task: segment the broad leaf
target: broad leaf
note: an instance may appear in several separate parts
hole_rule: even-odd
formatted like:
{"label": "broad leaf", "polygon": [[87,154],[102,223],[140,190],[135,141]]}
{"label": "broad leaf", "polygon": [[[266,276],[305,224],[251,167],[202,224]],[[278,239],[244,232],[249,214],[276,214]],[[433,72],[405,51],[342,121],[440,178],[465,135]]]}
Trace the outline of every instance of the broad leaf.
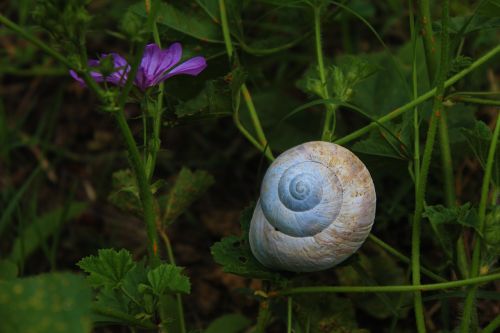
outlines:
{"label": "broad leaf", "polygon": [[[157,20],[158,24],[163,25],[184,34],[206,42],[223,42],[222,33],[221,29],[215,22],[211,20],[199,10],[188,6],[178,7],[161,1],[157,14]],[[144,5],[144,2],[141,2],[136,5],[132,6],[132,11],[137,14],[144,17],[147,16]]]}
{"label": "broad leaf", "polygon": [[242,213],[240,220],[243,235],[239,237],[237,236],[231,236],[223,238],[220,242],[215,243],[211,248],[211,252],[214,259],[218,264],[222,265],[225,272],[251,278],[257,278],[276,281],[284,280],[281,275],[268,269],[261,264],[253,255],[250,248],[248,238],[249,227],[254,206],[245,209]]}
{"label": "broad leaf", "polygon": [[160,296],[166,293],[190,293],[190,283],[188,278],[182,274],[182,268],[169,264],[163,264],[147,272],[147,278],[152,290],[155,295]]}
{"label": "broad leaf", "polygon": [[80,268],[89,274],[88,281],[95,287],[109,287],[114,288],[121,284],[125,276],[130,270],[134,268],[135,264],[132,260],[131,254],[127,251],[123,249],[119,251],[112,249],[100,249],[97,256],[89,256],[80,260],[77,264]]}
{"label": "broad leaf", "polygon": [[91,329],[90,311],[91,299],[91,293],[89,288],[82,277],[67,273],[52,273],[4,282],[0,281],[0,297],[0,332],[20,332],[43,333],[65,332],[80,333],[89,333]]}
{"label": "broad leaf", "polygon": [[214,182],[214,178],[208,172],[201,170],[197,170],[193,172],[186,168],[183,168],[179,173],[166,198],[166,202],[162,204],[163,208],[162,222],[168,225],[173,222],[196,200],[201,197]]}
{"label": "broad leaf", "polygon": [[493,207],[492,211],[486,216],[484,234],[484,239],[486,250],[486,258],[487,262],[495,261],[500,255],[500,206],[496,205],[498,206]]}

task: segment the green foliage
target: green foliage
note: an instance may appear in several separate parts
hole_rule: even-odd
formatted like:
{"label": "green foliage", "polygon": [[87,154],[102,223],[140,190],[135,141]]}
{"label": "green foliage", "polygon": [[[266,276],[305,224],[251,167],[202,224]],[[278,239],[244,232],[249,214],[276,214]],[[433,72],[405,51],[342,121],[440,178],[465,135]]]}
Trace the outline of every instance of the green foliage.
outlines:
{"label": "green foliage", "polygon": [[68,222],[82,214],[87,209],[87,204],[82,202],[71,202],[65,207],[59,207],[38,217],[25,227],[14,241],[9,258],[14,262],[19,263],[25,260],[47,241],[47,239],[60,230],[64,223]]}
{"label": "green foliage", "polygon": [[[463,134],[464,134],[471,149],[483,168],[485,168],[488,152],[492,137],[491,129],[482,121],[476,121],[474,129],[463,129]],[[497,150],[495,154],[494,162],[492,170],[492,180],[496,186],[500,186],[500,155]]]}
{"label": "green foliage", "polygon": [[241,332],[251,324],[250,320],[244,316],[240,314],[226,314],[214,320],[204,332],[205,333],[217,333],[221,332],[228,333],[236,333]]}
{"label": "green foliage", "polygon": [[442,248],[448,256],[449,259],[454,258],[454,253],[453,251],[455,243],[464,227],[474,228],[478,232],[478,220],[477,211],[468,203],[461,206],[445,207],[442,205],[426,206],[423,216],[427,217],[436,236]]}
{"label": "green foliage", "polygon": [[496,261],[500,255],[500,205],[495,205],[497,206],[493,206],[491,212],[486,216],[484,234],[484,239],[486,251],[485,258],[486,263],[489,264]]}
{"label": "green foliage", "polygon": [[350,299],[332,294],[325,294],[321,295],[301,295],[293,298],[295,306],[294,307],[297,314],[298,332],[303,332],[320,333],[324,332],[337,333],[369,333],[364,329],[359,329],[356,322],[355,307]]}
{"label": "green foliage", "polygon": [[[358,261],[348,266],[339,267],[335,270],[341,285],[403,285],[408,283],[404,270],[400,268],[393,257],[383,250],[377,247],[369,246],[365,246],[366,251],[360,252]],[[356,307],[362,310],[371,316],[376,318],[383,319],[393,316],[404,317],[408,309],[404,306],[411,301],[411,294],[382,294],[378,293],[374,295],[368,294],[352,294],[350,297]]]}
{"label": "green foliage", "polygon": [[223,238],[220,242],[215,243],[211,248],[211,252],[214,259],[218,264],[222,265],[225,272],[251,278],[258,278],[277,282],[285,280],[279,273],[270,270],[263,266],[253,255],[250,248],[248,235],[250,223],[252,217],[254,206],[252,205],[243,211],[240,218],[240,223],[242,231],[242,236],[231,236]]}
{"label": "green foliage", "polygon": [[181,274],[182,268],[169,264],[163,264],[151,270],[147,274],[147,278],[151,287],[153,293],[158,296],[162,295],[166,293],[190,293],[190,286],[189,279]]}
{"label": "green foliage", "polygon": [[[88,279],[89,283],[97,290],[96,305],[99,309],[109,309],[94,314],[93,321],[98,322],[110,322],[147,327],[151,325],[151,320],[164,304],[163,297],[175,293],[190,293],[189,279],[182,274],[182,268],[169,264],[161,264],[155,267],[145,266],[143,262],[135,262],[129,252],[123,249],[119,251],[111,249],[100,249],[97,256],[91,256],[84,258],[78,263],[79,267],[89,274]],[[166,323],[172,319],[172,314],[164,314]]]}
{"label": "green foliage", "polygon": [[87,273],[89,274],[88,281],[95,287],[105,287],[116,288],[121,284],[126,275],[134,266],[131,255],[129,252],[123,249],[118,252],[112,249],[100,249],[98,252],[98,256],[91,256],[83,258],[78,262],[78,266]]}
{"label": "green foliage", "polygon": [[90,312],[91,292],[82,277],[67,273],[40,274],[39,276],[5,281],[0,281],[0,287],[2,291],[0,295],[0,332],[18,332],[51,333],[61,332],[90,333],[91,329]]}
{"label": "green foliage", "polygon": [[74,53],[78,53],[78,48],[85,35],[91,17],[85,8],[90,2],[90,0],[38,0],[33,11],[33,19],[48,32],[56,43],[66,50]]}
{"label": "green foliage", "polygon": [[[378,68],[374,65],[361,57],[355,56],[345,56],[337,66],[331,66],[327,68],[326,79],[326,85],[330,96],[335,97],[342,102],[347,102],[351,100],[355,88],[357,84],[373,75]],[[305,92],[313,94],[324,99],[328,97],[324,93],[318,70],[314,67],[310,67],[303,76],[297,83],[298,87]]]}
{"label": "green foliage", "polygon": [[[207,42],[223,42],[221,30],[216,23],[200,13],[200,11],[188,6],[184,6],[182,9],[176,6],[163,2],[162,1],[157,11],[158,24],[166,26],[181,33],[198,39]],[[145,9],[144,2],[141,2],[131,7],[132,12],[143,17],[147,17]]]}
{"label": "green foliage", "polygon": [[174,183],[171,187],[165,200],[161,202],[162,214],[162,222],[166,225],[170,224],[176,220],[191,204],[207,191],[210,186],[214,183],[213,177],[205,171],[201,170],[197,170],[193,172],[187,168],[183,168],[178,174]]}

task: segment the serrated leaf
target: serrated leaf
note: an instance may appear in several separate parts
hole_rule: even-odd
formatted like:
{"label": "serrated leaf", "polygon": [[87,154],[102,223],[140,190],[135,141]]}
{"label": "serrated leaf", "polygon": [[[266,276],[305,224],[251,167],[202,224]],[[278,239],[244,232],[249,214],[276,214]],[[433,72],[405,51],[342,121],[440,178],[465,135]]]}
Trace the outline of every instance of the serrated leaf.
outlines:
{"label": "serrated leaf", "polygon": [[220,317],[214,320],[204,332],[205,333],[218,333],[222,332],[227,333],[236,333],[241,332],[251,324],[251,321],[243,315],[234,313],[236,314],[227,314]]}
{"label": "serrated leaf", "polygon": [[91,329],[90,311],[91,299],[91,293],[89,288],[82,277],[67,273],[52,273],[27,278],[17,279],[0,283],[1,292],[0,299],[0,332],[20,332],[43,333],[65,332],[80,333],[89,333]]}
{"label": "serrated leaf", "polygon": [[472,208],[470,203],[467,203],[461,206],[447,207],[442,205],[426,206],[423,216],[428,218],[431,222],[436,225],[443,224],[454,224],[456,223],[466,227],[474,228],[478,233],[478,221],[477,212]]}
{"label": "serrated leaf", "polygon": [[176,266],[171,264],[162,264],[147,273],[147,278],[152,290],[155,295],[160,296],[166,293],[190,293],[190,283],[188,278],[182,274],[182,268]]}
{"label": "serrated leaf", "polygon": [[95,287],[105,287],[114,288],[120,285],[128,272],[134,268],[135,264],[132,260],[131,254],[124,249],[117,251],[113,249],[100,249],[97,256],[89,256],[80,260],[77,264],[80,268],[89,274],[88,281]]}
{"label": "serrated leaf", "polygon": [[133,173],[130,169],[125,169],[114,172],[112,176],[112,190],[107,199],[113,204],[124,211],[131,212],[137,215],[141,214],[142,211],[136,179]]}
{"label": "serrated leaf", "polygon": [[[162,1],[158,7],[157,18],[157,23],[168,27],[172,29],[187,35],[206,42],[223,42],[222,33],[220,27],[214,22],[193,7],[188,8],[187,6],[181,7],[174,6]],[[147,17],[147,14],[145,10],[144,2],[141,2],[131,7],[131,10],[135,13],[143,17]]]}
{"label": "serrated leaf", "polygon": [[442,205],[426,206],[423,216],[428,218],[433,229],[441,246],[450,259],[454,257],[453,254],[454,245],[461,232],[461,226],[474,228],[478,233],[478,219],[476,210],[472,208],[470,203],[467,203],[461,206],[449,207],[445,207]]}
{"label": "serrated leaf", "polygon": [[162,218],[163,223],[167,225],[175,221],[175,219],[181,215],[192,203],[203,195],[214,182],[214,178],[208,172],[201,170],[197,170],[193,172],[186,168],[182,168],[169,192],[163,207],[164,207]]}
{"label": "serrated leaf", "polygon": [[[483,168],[485,167],[488,155],[489,148],[491,143],[492,135],[490,128],[482,121],[477,121],[473,129],[463,129],[462,132],[466,138],[469,145],[471,149],[480,163]],[[500,154],[497,149],[494,160],[493,164],[492,173],[492,180],[497,186],[500,185]]]}
{"label": "serrated leaf", "polygon": [[279,273],[269,270],[259,262],[253,255],[250,248],[248,238],[249,227],[254,207],[249,207],[244,210],[241,215],[240,222],[242,230],[242,236],[231,236],[223,238],[220,242],[215,243],[211,248],[211,252],[214,259],[217,263],[223,266],[224,272],[231,273],[245,277],[265,279],[265,280],[280,281],[284,279]]}
{"label": "serrated leaf", "polygon": [[484,238],[486,250],[486,261],[493,261],[500,256],[500,206],[496,205],[486,217],[485,221]]}
{"label": "serrated leaf", "polygon": [[24,260],[29,256],[51,236],[62,227],[64,223],[77,217],[83,213],[87,208],[87,204],[82,202],[71,202],[65,207],[60,207],[42,215],[34,220],[32,222],[29,226],[23,228],[22,232],[14,241],[10,257],[11,261],[18,263]]}

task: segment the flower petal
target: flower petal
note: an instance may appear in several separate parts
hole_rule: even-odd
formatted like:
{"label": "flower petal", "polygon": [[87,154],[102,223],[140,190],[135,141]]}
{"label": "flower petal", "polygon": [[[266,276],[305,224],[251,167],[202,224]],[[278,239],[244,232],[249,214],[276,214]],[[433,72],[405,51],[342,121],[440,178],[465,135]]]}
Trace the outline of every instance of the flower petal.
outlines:
{"label": "flower petal", "polygon": [[124,86],[126,82],[128,77],[128,73],[130,70],[130,66],[124,58],[120,55],[116,53],[109,53],[113,58],[114,68],[115,66],[116,71],[111,74],[107,77],[106,76],[106,81],[110,82],[116,85]]}
{"label": "flower petal", "polygon": [[184,74],[195,76],[197,75],[207,67],[207,64],[205,58],[201,56],[197,56],[188,60],[176,67],[172,70],[163,76],[160,81],[164,80],[175,75]]}

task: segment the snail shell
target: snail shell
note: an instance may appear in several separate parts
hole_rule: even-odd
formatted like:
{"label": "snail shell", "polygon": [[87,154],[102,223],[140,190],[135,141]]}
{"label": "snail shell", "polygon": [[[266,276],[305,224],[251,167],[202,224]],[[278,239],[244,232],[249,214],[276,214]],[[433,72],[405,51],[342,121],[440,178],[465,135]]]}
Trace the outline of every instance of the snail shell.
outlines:
{"label": "snail shell", "polygon": [[286,151],[275,160],[266,172],[262,183],[260,196],[253,214],[250,229],[250,244],[252,252],[259,262],[268,268],[298,272],[307,272],[323,270],[335,266],[357,251],[369,234],[374,221],[376,205],[376,196],[373,181],[365,165],[351,152],[341,146],[327,142],[317,141],[302,144]]}

